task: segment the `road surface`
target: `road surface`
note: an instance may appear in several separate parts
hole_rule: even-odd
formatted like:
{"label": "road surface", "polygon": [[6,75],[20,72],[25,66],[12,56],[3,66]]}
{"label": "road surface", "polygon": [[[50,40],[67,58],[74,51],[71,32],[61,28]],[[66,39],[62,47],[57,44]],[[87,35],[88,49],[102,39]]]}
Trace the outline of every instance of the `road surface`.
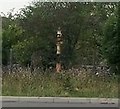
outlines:
{"label": "road surface", "polygon": [[2,107],[118,107],[118,99],[114,99],[98,98],[72,98],[56,97],[2,97]]}

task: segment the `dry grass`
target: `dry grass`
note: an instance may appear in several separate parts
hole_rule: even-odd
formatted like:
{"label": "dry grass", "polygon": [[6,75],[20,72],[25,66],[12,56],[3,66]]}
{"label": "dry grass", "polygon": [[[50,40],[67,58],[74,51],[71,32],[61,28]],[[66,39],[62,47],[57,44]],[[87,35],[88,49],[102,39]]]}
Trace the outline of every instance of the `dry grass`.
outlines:
{"label": "dry grass", "polygon": [[52,96],[59,96],[78,97],[112,97],[110,98],[118,97],[118,91],[117,76],[98,76],[88,73],[82,73],[76,74],[70,73],[66,71],[67,72],[61,72],[61,74],[51,73],[47,74],[49,73],[42,74],[44,73],[36,73],[32,74],[28,72],[27,72],[8,74],[7,73],[3,74],[3,80],[2,85],[3,83],[2,90],[2,94],[6,96]]}

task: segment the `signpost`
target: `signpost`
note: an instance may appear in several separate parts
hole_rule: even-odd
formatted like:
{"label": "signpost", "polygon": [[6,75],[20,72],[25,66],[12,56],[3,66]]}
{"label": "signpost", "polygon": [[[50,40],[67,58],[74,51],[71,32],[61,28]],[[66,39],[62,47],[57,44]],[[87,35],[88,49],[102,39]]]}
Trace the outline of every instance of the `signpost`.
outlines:
{"label": "signpost", "polygon": [[62,35],[60,27],[59,26],[57,33],[57,41],[56,45],[57,51],[56,53],[57,57],[56,70],[58,72],[62,71],[61,70],[61,58],[60,60],[61,54],[61,46],[63,43],[62,39]]}
{"label": "signpost", "polygon": [[10,50],[10,73],[12,73],[12,47]]}

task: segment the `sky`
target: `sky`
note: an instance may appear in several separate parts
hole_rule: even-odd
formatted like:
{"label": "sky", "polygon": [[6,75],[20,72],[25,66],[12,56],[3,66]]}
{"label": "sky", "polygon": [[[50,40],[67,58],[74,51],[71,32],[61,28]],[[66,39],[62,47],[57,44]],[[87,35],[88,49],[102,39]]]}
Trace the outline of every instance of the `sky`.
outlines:
{"label": "sky", "polygon": [[14,10],[15,12],[19,11],[20,8],[23,8],[27,5],[29,5],[29,3],[32,3],[30,2],[34,0],[0,0],[0,15],[2,11],[4,14],[8,14],[6,13],[9,12],[11,9],[16,8]]}
{"label": "sky", "polygon": [[[15,14],[18,10],[19,11],[20,8],[24,8],[27,4],[28,6],[32,1],[36,1],[34,0],[0,0],[0,16],[2,11],[4,14],[7,14],[8,11],[9,13],[11,9],[15,8],[14,10]],[[85,0],[86,1],[96,1],[101,2],[99,1],[103,2],[107,1],[112,2],[110,1],[114,2],[115,1],[115,2],[120,0]],[[70,1],[75,1],[73,0],[67,0]],[[77,0],[80,1],[85,1],[83,0]],[[39,0],[42,1],[46,1],[44,0]],[[60,0],[56,0],[54,1],[58,1]],[[65,0],[63,0],[63,1],[64,1]]]}

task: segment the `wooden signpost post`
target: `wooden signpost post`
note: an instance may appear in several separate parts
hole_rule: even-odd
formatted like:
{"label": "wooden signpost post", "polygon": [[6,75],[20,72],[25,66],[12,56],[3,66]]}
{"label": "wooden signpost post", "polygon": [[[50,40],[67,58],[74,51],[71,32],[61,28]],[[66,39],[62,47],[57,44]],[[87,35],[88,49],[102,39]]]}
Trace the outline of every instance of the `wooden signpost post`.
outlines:
{"label": "wooden signpost post", "polygon": [[62,35],[60,27],[59,26],[57,33],[57,41],[56,45],[57,51],[56,53],[57,57],[56,70],[56,72],[60,72],[61,70],[61,58],[60,60],[61,56],[61,44],[63,44],[62,37]]}

